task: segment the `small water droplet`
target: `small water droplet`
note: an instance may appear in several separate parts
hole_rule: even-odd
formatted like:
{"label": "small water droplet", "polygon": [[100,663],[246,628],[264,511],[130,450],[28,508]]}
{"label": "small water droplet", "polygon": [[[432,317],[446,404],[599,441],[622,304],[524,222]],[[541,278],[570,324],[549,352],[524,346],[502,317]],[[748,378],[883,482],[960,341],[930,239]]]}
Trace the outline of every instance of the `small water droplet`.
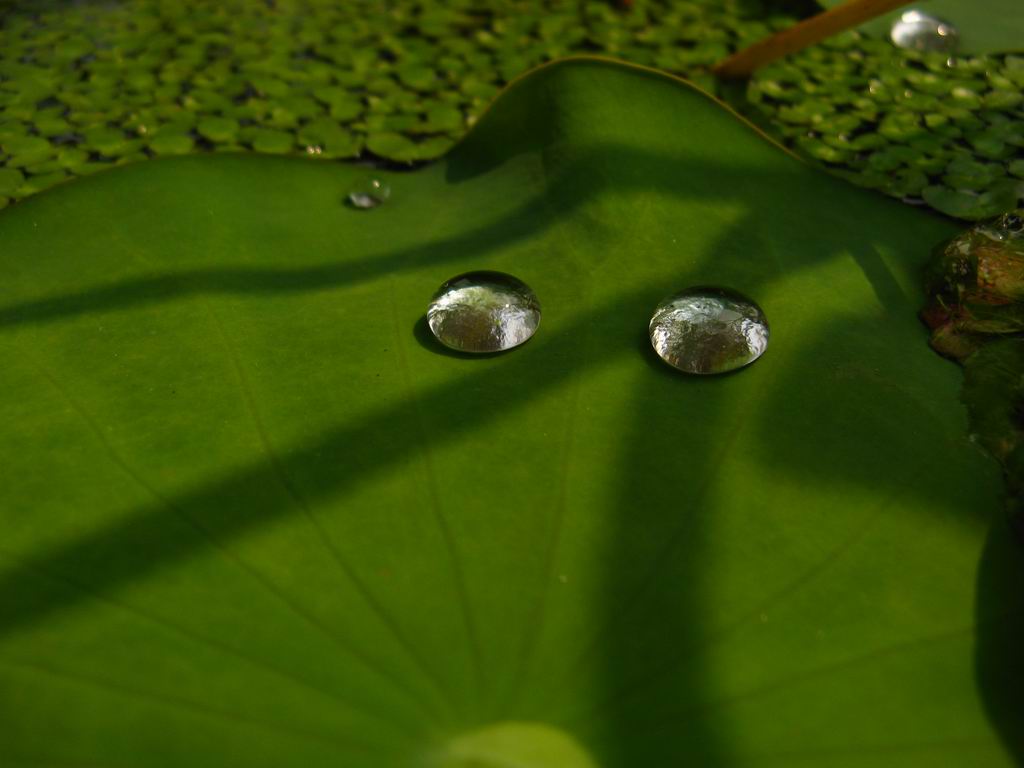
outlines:
{"label": "small water droplet", "polygon": [[350,205],[355,208],[363,210],[375,208],[387,201],[391,193],[391,188],[387,183],[376,177],[367,177],[357,182],[349,193],[347,198]]}
{"label": "small water droplet", "polygon": [[710,287],[695,287],[668,297],[656,307],[649,326],[650,340],[656,352],[668,364],[684,372],[698,374],[720,374],[751,364],[765,352],[769,338],[769,326],[761,309],[750,300],[733,291]]}
{"label": "small water droplet", "polygon": [[929,14],[916,10],[907,10],[895,21],[890,32],[890,38],[897,47],[922,51],[950,52],[956,48],[959,38],[957,29],[947,22]]}
{"label": "small water droplet", "polygon": [[435,294],[428,308],[427,317],[430,330],[443,345],[459,351],[474,353],[486,353],[507,350],[526,342],[535,333],[540,321],[541,312],[539,303],[533,291],[524,283],[511,275],[490,271],[476,271],[457,276],[445,282]]}

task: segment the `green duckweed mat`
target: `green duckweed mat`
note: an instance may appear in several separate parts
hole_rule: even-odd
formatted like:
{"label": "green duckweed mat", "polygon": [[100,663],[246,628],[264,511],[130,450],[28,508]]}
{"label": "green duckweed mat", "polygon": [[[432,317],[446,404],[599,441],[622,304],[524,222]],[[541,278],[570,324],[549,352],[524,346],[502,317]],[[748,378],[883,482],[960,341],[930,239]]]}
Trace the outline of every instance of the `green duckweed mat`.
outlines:
{"label": "green duckweed mat", "polygon": [[[573,53],[600,53],[680,74],[713,91],[718,88],[708,69],[727,54],[798,20],[794,5],[757,0],[637,0],[628,11],[607,0],[457,0],[445,3],[314,0],[149,0],[98,2],[0,0],[0,207],[76,176],[154,156],[210,151],[308,154],[324,158],[414,163],[439,158],[460,138],[505,83],[536,65]],[[888,42],[850,33],[759,73],[745,93],[724,94],[793,149],[858,183],[966,219],[984,218],[1015,206],[1024,184],[1023,56],[999,55],[955,59],[895,50]]]}
{"label": "green duckweed mat", "polygon": [[949,215],[970,220],[988,218],[1015,207],[1024,190],[1024,57],[1016,55],[951,57],[943,53],[899,50],[888,42],[851,31],[759,71],[747,87],[747,113],[793,149],[858,184],[913,203],[926,204]]}

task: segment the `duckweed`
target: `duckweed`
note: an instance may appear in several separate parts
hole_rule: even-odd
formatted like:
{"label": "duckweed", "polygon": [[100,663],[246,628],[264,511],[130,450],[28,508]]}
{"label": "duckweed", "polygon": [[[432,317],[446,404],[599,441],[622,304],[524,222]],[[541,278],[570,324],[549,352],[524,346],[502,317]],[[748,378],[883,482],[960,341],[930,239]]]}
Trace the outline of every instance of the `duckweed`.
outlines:
{"label": "duckweed", "polygon": [[[607,0],[404,0],[383,6],[374,0],[228,0],[215,4],[194,0],[143,0],[69,4],[58,0],[0,0],[0,197],[15,200],[70,177],[147,157],[205,151],[245,151],[412,164],[437,158],[461,137],[503,85],[531,67],[571,53],[600,53],[667,70],[717,91],[709,68],[723,56],[797,20],[787,4],[761,0],[636,0],[628,11]],[[1024,56],[1009,55],[961,58],[899,50],[887,42],[852,31],[762,70],[742,93],[729,88],[719,93],[795,151],[856,183],[963,218],[984,218],[1014,205],[1024,189]]]}

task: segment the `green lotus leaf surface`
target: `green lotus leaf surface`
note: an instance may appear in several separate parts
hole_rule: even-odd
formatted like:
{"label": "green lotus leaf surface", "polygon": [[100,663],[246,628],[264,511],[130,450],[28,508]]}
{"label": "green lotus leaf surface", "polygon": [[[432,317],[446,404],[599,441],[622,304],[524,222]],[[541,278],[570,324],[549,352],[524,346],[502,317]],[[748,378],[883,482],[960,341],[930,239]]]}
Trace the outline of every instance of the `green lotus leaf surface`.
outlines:
{"label": "green lotus leaf surface", "polygon": [[[515,81],[445,159],[413,173],[380,173],[392,193],[383,205],[362,211],[344,202],[367,169],[294,158],[226,154],[158,159],[64,183],[0,213],[0,762],[3,766],[581,768],[680,766],[1009,766],[1021,758],[1024,555],[1004,519],[1000,470],[969,438],[959,369],[927,348],[920,273],[932,246],[956,231],[948,221],[843,183],[800,163],[692,86],[654,72],[596,60],[568,60]],[[646,326],[659,300],[694,284],[723,287],[756,300],[772,327],[767,353],[747,369],[717,378],[681,375],[652,352]],[[544,311],[537,335],[517,350],[476,357],[449,352],[432,338],[423,315],[440,283],[471,269],[510,272],[533,288]]]}

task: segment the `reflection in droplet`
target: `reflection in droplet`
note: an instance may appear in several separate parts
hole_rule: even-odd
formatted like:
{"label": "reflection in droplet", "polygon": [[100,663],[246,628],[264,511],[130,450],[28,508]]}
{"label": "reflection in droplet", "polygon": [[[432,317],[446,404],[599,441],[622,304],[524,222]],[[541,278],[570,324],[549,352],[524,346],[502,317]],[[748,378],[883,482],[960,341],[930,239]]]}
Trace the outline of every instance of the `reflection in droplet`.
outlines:
{"label": "reflection in droplet", "polygon": [[358,209],[372,209],[382,204],[390,197],[391,189],[387,183],[376,177],[367,177],[356,183],[348,195],[348,201],[350,205]]}
{"label": "reflection in droplet", "polygon": [[958,30],[950,24],[936,17],[917,10],[907,10],[895,21],[890,32],[890,38],[895,45],[902,48],[924,51],[950,52],[956,48],[959,38]]}
{"label": "reflection in droplet", "polygon": [[664,361],[681,371],[697,374],[720,374],[749,365],[763,354],[768,344],[769,330],[767,320],[759,307],[747,298],[726,289],[707,287],[695,287],[669,297],[657,305],[649,327],[650,340],[655,350]]}
{"label": "reflection in droplet", "polygon": [[447,347],[463,352],[484,353],[506,350],[524,343],[534,334],[539,324],[541,312],[539,303],[534,293],[525,283],[507,274],[490,271],[478,271],[457,276],[444,283],[435,294],[428,308],[427,316],[429,327],[437,339]]}

